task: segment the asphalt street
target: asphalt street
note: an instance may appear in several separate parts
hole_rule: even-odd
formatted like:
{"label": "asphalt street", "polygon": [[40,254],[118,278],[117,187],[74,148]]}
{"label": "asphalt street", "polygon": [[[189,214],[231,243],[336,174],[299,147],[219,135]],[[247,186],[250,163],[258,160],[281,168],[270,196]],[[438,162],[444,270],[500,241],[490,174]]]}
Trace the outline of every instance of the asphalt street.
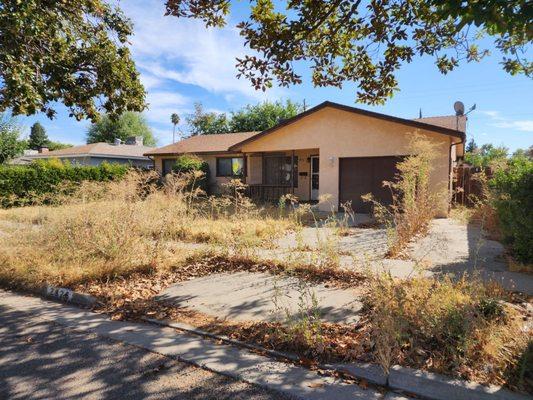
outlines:
{"label": "asphalt street", "polygon": [[282,395],[264,390],[255,386],[234,380],[131,345],[118,342],[89,333],[77,331],[51,322],[40,320],[33,315],[0,305],[0,399],[105,399],[232,399],[275,400],[285,399]]}

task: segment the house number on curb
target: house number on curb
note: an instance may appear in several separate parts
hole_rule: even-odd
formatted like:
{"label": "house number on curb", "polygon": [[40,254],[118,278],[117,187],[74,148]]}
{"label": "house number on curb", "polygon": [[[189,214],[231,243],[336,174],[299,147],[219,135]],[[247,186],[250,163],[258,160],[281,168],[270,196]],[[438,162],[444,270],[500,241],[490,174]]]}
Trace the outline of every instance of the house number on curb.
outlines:
{"label": "house number on curb", "polygon": [[69,302],[72,300],[73,294],[72,290],[64,288],[58,288],[50,286],[48,286],[47,289],[47,295],[51,297],[53,297],[65,302]]}

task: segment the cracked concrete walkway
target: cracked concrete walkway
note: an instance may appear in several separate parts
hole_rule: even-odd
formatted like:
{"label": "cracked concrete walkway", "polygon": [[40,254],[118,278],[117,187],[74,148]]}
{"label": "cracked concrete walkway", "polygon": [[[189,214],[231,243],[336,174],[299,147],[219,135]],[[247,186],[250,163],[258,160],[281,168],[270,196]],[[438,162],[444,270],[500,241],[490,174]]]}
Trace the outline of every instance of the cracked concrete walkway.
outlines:
{"label": "cracked concrete walkway", "polygon": [[[287,311],[291,315],[297,315],[301,312],[312,312],[317,311],[323,320],[328,322],[350,324],[358,321],[362,303],[358,300],[356,291],[351,289],[340,289],[328,287],[324,285],[310,285],[296,278],[283,276],[276,276],[266,273],[256,273],[241,272],[233,274],[225,273],[215,274],[170,286],[156,298],[168,301],[180,306],[188,308],[224,319],[241,321],[254,320],[268,321],[285,320]],[[314,309],[312,295],[317,301]]]}

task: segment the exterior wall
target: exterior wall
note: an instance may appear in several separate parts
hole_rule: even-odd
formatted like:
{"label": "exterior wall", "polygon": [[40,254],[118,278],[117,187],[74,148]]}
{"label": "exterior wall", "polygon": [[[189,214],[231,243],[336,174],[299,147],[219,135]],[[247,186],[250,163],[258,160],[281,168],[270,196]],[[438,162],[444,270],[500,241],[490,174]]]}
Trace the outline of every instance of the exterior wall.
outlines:
{"label": "exterior wall", "polygon": [[[232,179],[229,177],[216,177],[216,159],[219,157],[230,157],[234,156],[238,157],[243,155],[239,153],[221,153],[219,154],[198,154],[198,158],[199,157],[207,162],[209,166],[209,173],[210,177],[209,182],[209,190],[210,194],[220,194],[222,187],[221,185],[230,181]],[[155,170],[160,174],[162,173],[163,165],[163,160],[168,159],[176,159],[179,155],[171,155],[167,156],[154,156]]]}
{"label": "exterior wall", "polygon": [[[318,149],[306,149],[302,150],[296,150],[294,155],[298,158],[298,182],[294,190],[295,197],[296,195],[299,200],[306,201],[310,200],[310,162],[309,157],[312,155],[318,155]],[[262,154],[258,153],[246,154],[248,163],[247,166],[248,169],[247,184],[262,184],[262,168],[263,164],[262,159]],[[291,151],[277,152],[275,153],[283,153],[287,156],[292,156],[292,149]],[[300,175],[303,171],[308,174],[306,176]]]}
{"label": "exterior wall", "polygon": [[[298,172],[306,172],[308,176],[302,176],[298,175],[298,184],[294,191],[295,195],[302,201],[307,201],[310,197],[310,161],[307,159],[312,155],[318,155],[318,149],[295,150],[295,154],[298,158]],[[219,154],[204,154],[202,155],[197,155],[209,164],[210,176],[209,189],[211,194],[219,194],[222,188],[222,184],[230,181],[230,177],[216,177],[216,159],[219,157],[243,156],[242,154],[236,153],[221,153]],[[246,178],[246,184],[262,184],[262,159],[261,154],[255,154],[245,154],[247,175]],[[163,160],[168,159],[174,159],[178,156],[154,156],[156,172],[162,173]],[[293,151],[288,151],[284,153],[289,157]]]}
{"label": "exterior wall", "polygon": [[[429,131],[416,129],[402,124],[366,116],[332,108],[325,108],[298,121],[269,134],[243,145],[241,150],[245,153],[256,152],[303,150],[310,147],[319,149],[320,161],[319,194],[331,194],[331,203],[319,206],[325,211],[338,207],[339,191],[339,157],[358,157],[404,155],[409,154],[409,142],[413,134],[418,133],[430,138],[436,147],[437,154],[430,180],[431,186],[435,191],[444,190],[449,187],[451,176],[449,171],[450,159],[450,144],[460,139]],[[443,196],[439,209],[439,216],[447,216],[448,208],[448,196]]]}

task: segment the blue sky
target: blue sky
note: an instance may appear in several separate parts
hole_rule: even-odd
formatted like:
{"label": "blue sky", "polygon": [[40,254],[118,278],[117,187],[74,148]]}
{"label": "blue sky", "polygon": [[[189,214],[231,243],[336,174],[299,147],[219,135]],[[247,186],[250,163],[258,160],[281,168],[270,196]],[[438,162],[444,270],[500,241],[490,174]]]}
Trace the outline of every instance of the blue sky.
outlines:
{"label": "blue sky", "polygon": [[[160,145],[169,144],[172,139],[171,113],[176,112],[183,118],[192,111],[194,102],[202,102],[208,110],[230,111],[247,104],[265,100],[290,99],[305,102],[312,106],[328,100],[406,118],[417,118],[420,107],[424,116],[446,115],[453,114],[453,101],[462,100],[467,108],[476,103],[478,108],[469,115],[467,136],[474,138],[478,144],[486,143],[503,144],[512,150],[533,146],[533,81],[523,76],[510,76],[502,70],[497,56],[488,57],[479,63],[465,64],[447,75],[440,74],[430,58],[419,59],[401,69],[398,75],[401,90],[383,106],[373,107],[355,103],[356,86],[346,85],[342,90],[331,88],[313,88],[308,79],[308,73],[304,74],[304,84],[287,88],[273,88],[265,93],[255,91],[246,80],[235,78],[235,58],[247,53],[242,40],[232,24],[223,29],[206,29],[200,21],[164,17],[164,0],[129,0],[120,2],[122,8],[135,23],[135,34],[131,40],[131,48],[148,95],[149,108],[145,115]],[[50,139],[75,144],[84,144],[88,121],[76,122],[60,105],[57,118],[51,121],[43,115],[19,118],[27,131],[35,121],[41,122],[47,130]],[[241,7],[245,7],[247,2],[241,2]]]}

